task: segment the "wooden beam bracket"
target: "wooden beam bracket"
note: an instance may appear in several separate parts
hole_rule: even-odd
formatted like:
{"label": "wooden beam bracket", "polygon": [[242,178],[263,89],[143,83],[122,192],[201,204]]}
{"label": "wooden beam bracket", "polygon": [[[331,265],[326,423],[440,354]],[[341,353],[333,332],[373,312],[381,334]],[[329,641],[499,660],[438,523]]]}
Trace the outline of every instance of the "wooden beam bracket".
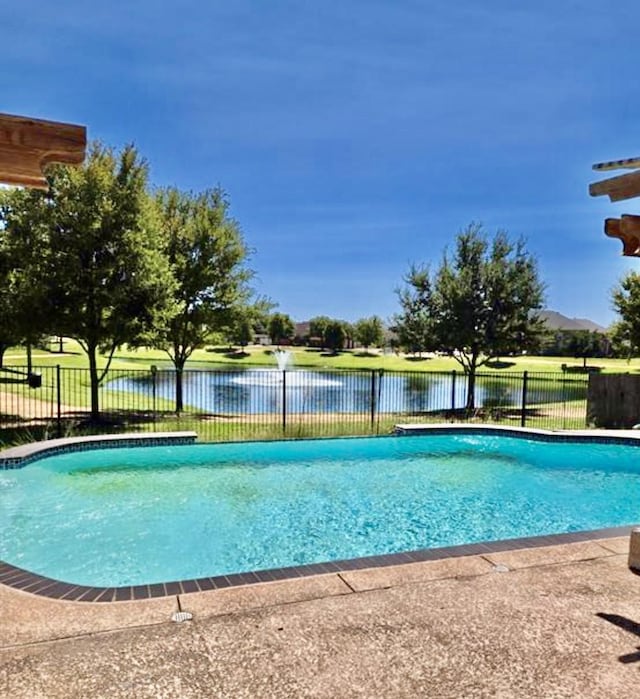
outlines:
{"label": "wooden beam bracket", "polygon": [[605,220],[604,232],[607,236],[621,240],[623,244],[623,256],[634,257],[640,257],[640,216],[630,215],[625,214],[620,218],[609,218]]}
{"label": "wooden beam bracket", "polygon": [[81,164],[84,160],[86,148],[86,128],[82,126],[9,115],[0,114],[0,182],[43,189],[47,189],[47,182],[43,170],[45,166],[51,163],[61,163],[75,165]]}

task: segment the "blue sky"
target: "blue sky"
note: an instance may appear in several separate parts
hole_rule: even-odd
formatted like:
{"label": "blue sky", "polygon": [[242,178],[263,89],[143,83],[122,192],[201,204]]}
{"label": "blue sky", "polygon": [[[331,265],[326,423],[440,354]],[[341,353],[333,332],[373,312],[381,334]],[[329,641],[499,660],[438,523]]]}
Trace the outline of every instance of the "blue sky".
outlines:
{"label": "blue sky", "polygon": [[639,44],[626,38],[640,20],[640,4],[627,0],[608,5],[590,0],[521,3],[493,0],[424,1],[414,0],[262,0],[86,3],[72,0],[58,4],[36,0],[24,6],[6,3],[0,9],[3,63],[0,79],[3,112],[85,124],[90,137],[118,147],[133,141],[150,164],[152,184],[199,191],[220,184],[228,193],[233,211],[252,250],[257,290],[298,321],[320,314],[352,320],[375,313],[387,319],[397,310],[396,290],[411,262],[439,265],[444,249],[470,221],[482,222],[490,234],[502,228],[514,237],[524,236],[547,285],[547,306],[570,316],[587,317],[606,325],[614,319],[609,291],[627,270],[638,269],[640,261],[620,257],[621,243],[603,236],[603,218],[621,213],[638,213],[638,200],[614,205],[588,196],[588,184],[603,177],[590,170],[594,162],[640,155]]}

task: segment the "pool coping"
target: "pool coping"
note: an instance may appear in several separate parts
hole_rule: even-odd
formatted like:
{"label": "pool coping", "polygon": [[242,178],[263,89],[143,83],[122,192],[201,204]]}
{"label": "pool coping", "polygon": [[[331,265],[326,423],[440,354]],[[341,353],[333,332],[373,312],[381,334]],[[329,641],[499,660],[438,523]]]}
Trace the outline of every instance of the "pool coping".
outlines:
{"label": "pool coping", "polygon": [[635,445],[640,442],[640,429],[622,429],[618,430],[596,429],[572,430],[552,430],[515,426],[507,426],[483,424],[445,423],[424,424],[420,423],[400,423],[395,425],[393,434],[397,436],[415,436],[444,432],[455,434],[461,434],[471,432],[490,434],[495,433],[500,433],[506,436],[524,437],[536,440],[561,442],[574,441],[581,441],[606,444],[630,444]]}
{"label": "pool coping", "polygon": [[296,566],[158,583],[117,587],[97,587],[78,585],[64,582],[28,571],[4,562],[0,562],[0,584],[25,592],[52,599],[74,602],[106,602],[137,601],[200,592],[240,587],[254,584],[297,579],[311,576],[351,572],[375,568],[382,568],[431,561],[546,547],[629,536],[632,529],[637,525],[629,525],[595,530],[517,538],[370,556]]}
{"label": "pool coping", "polygon": [[[0,584],[47,598],[79,602],[108,602],[141,600],[313,576],[323,574],[332,574],[474,555],[483,555],[519,549],[528,549],[626,536],[640,523],[594,530],[536,536],[425,549],[309,564],[159,583],[116,587],[100,587],[77,585],[34,573],[0,560]],[[186,444],[195,442],[196,432],[175,432],[70,438],[24,445],[0,452],[0,469],[6,459],[15,464],[3,468],[19,468],[39,458],[59,453],[109,447],[120,447],[144,445]],[[481,425],[399,425],[395,429],[395,435],[421,434],[442,432],[457,433],[496,433],[554,441],[584,441],[600,443],[639,444],[640,431],[620,430],[617,436],[605,430],[551,432],[524,428]]]}
{"label": "pool coping", "polygon": [[53,439],[25,444],[5,449],[0,451],[0,470],[20,468],[39,459],[48,457],[57,454],[108,448],[124,448],[138,446],[169,446],[195,443],[198,434],[193,431],[177,431],[175,432],[129,433],[109,435],[94,435]]}

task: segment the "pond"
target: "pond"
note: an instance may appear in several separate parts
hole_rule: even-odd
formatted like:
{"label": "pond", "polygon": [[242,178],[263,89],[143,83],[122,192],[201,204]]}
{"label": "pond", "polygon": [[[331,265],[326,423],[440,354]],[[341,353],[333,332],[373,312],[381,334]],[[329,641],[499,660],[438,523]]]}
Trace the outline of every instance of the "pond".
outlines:
{"label": "pond", "polygon": [[[364,413],[374,410],[378,413],[418,413],[465,408],[468,381],[463,374],[451,372],[410,372],[281,370],[261,368],[225,370],[188,371],[183,374],[184,405],[207,413],[226,414],[271,414],[283,412],[303,414],[332,413]],[[476,407],[521,407],[523,398],[523,376],[515,374],[499,376],[482,374],[477,376]],[[528,404],[561,402],[586,398],[587,383],[583,381],[565,381],[545,375],[529,375],[527,382],[526,398]],[[156,373],[127,374],[107,383],[110,390],[141,394],[171,401],[175,399],[175,373],[163,370]]]}

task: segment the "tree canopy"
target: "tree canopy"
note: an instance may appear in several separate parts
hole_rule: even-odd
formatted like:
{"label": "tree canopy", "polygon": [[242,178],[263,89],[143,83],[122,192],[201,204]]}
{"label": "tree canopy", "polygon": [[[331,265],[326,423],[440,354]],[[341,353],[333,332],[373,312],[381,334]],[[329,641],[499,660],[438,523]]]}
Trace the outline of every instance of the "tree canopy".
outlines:
{"label": "tree canopy", "polygon": [[336,320],[331,320],[327,325],[325,329],[325,346],[335,352],[343,349],[348,338],[347,331],[344,321]]}
{"label": "tree canopy", "polygon": [[640,352],[640,273],[632,271],[626,275],[612,291],[612,302],[614,308],[620,316],[620,320],[615,324],[613,334],[616,345],[626,347],[629,357]]}
{"label": "tree canopy", "polygon": [[315,316],[309,320],[309,334],[310,338],[316,338],[320,340],[322,347],[325,347],[325,335],[327,326],[333,321],[329,316]]}
{"label": "tree canopy", "polygon": [[[43,322],[42,330],[76,339],[88,356],[91,386],[91,416],[95,421],[99,415],[98,386],[105,376],[115,349],[126,342],[134,342],[159,323],[164,310],[167,291],[172,283],[168,265],[159,250],[158,233],[146,194],[147,168],[132,145],[118,153],[94,142],[82,167],[53,166],[48,171],[49,192],[11,190],[2,211],[5,230],[20,250],[29,252],[21,257]],[[107,355],[107,362],[102,371],[98,370],[98,350]]]}
{"label": "tree canopy", "polygon": [[182,192],[174,188],[157,191],[154,200],[156,217],[162,236],[161,250],[169,264],[173,279],[165,322],[155,327],[151,336],[151,344],[162,349],[168,354],[176,369],[176,412],[183,410],[183,392],[182,377],[185,364],[195,349],[202,346],[210,333],[231,327],[242,307],[247,304],[250,293],[248,285],[252,272],[245,267],[248,254],[238,223],[229,216],[226,194],[220,188],[197,194]]}
{"label": "tree canopy", "polygon": [[3,353],[10,345],[25,344],[28,348],[37,343],[47,330],[50,319],[50,306],[52,301],[44,284],[46,277],[46,257],[42,253],[46,246],[44,218],[49,212],[49,206],[41,194],[28,189],[0,190],[0,292],[2,299],[0,306],[0,367]]}
{"label": "tree canopy", "polygon": [[278,312],[271,315],[268,324],[268,330],[272,343],[279,345],[284,342],[289,340],[293,337],[295,330],[295,325],[292,319],[286,314]]}
{"label": "tree canopy", "polygon": [[381,319],[377,316],[370,316],[372,317],[359,319],[355,324],[354,329],[355,340],[361,344],[366,349],[372,346],[379,346],[383,343],[384,337],[384,327]]}
{"label": "tree canopy", "polygon": [[14,268],[14,260],[9,242],[4,230],[0,227],[0,296],[3,300],[0,304],[0,367],[2,367],[4,354],[9,347],[22,343],[25,340],[22,321],[26,310],[22,308],[19,279],[21,274]]}
{"label": "tree canopy", "polygon": [[542,307],[544,286],[538,277],[536,261],[525,249],[524,241],[511,242],[505,232],[499,232],[490,240],[479,224],[471,224],[457,235],[453,254],[446,253],[438,269],[432,277],[426,267],[412,266],[406,278],[409,287],[399,293],[403,311],[398,324],[400,336],[417,337],[416,346],[435,348],[447,353],[458,361],[468,376],[467,409],[475,408],[475,379],[477,368],[496,357],[530,350],[536,347],[544,326],[536,311]]}
{"label": "tree canopy", "polygon": [[403,279],[405,286],[396,290],[402,311],[394,316],[392,329],[396,332],[399,345],[414,354],[420,354],[424,351],[429,351],[437,348],[437,341],[434,332],[434,314],[432,290],[432,282],[429,267],[412,264]]}

